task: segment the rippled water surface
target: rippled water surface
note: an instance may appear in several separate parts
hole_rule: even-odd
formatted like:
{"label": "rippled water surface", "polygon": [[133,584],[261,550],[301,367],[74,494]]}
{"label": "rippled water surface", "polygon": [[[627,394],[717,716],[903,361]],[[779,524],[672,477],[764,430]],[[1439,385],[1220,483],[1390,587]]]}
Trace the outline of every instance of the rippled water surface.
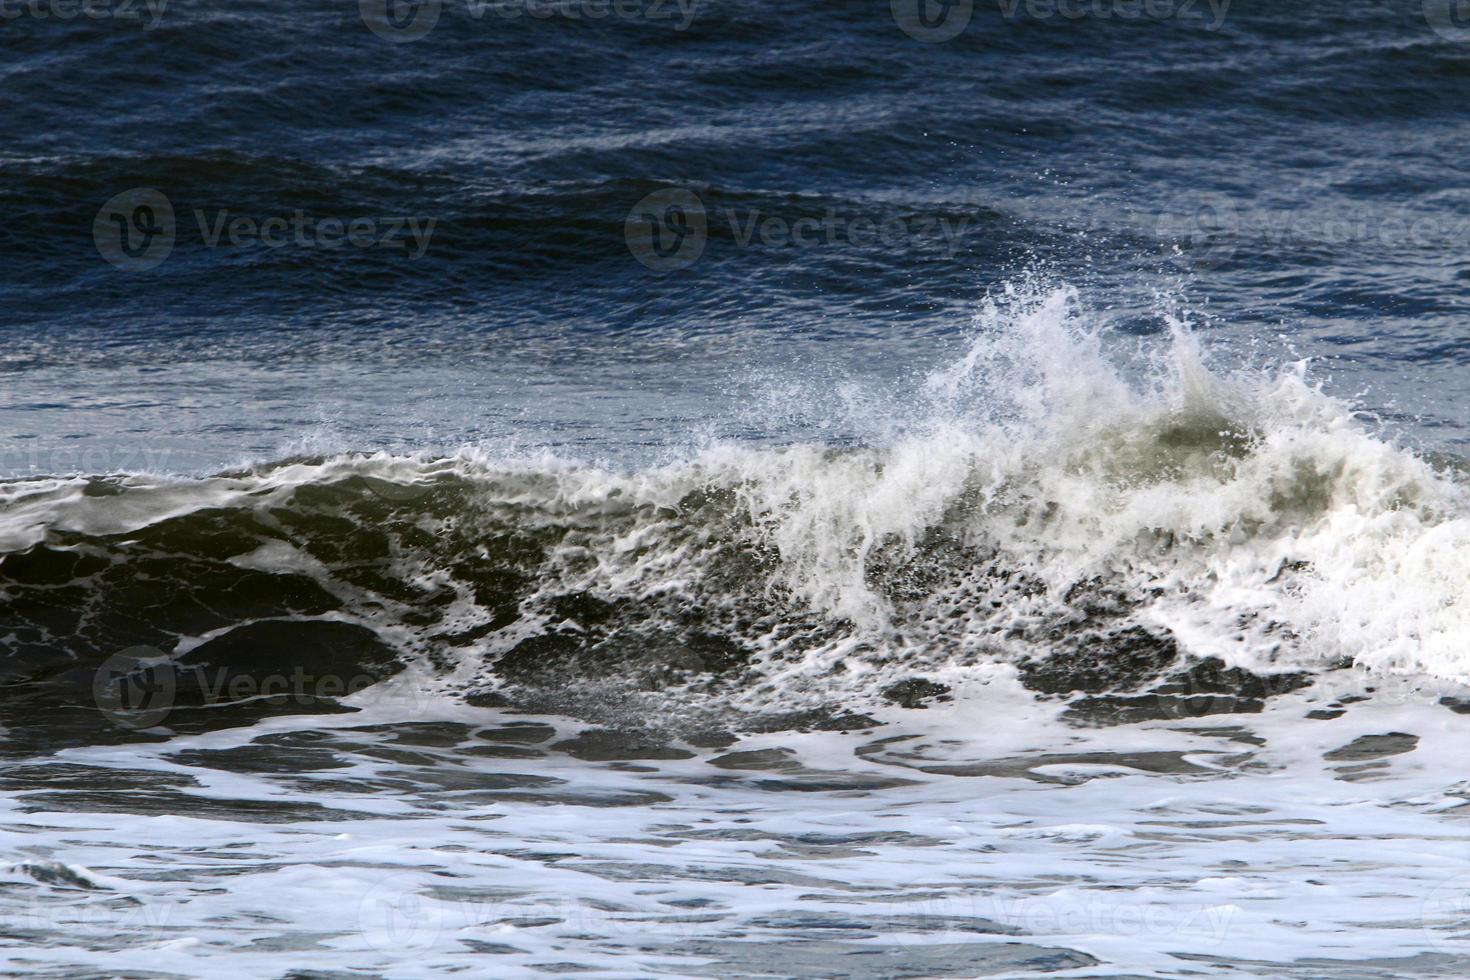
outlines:
{"label": "rippled water surface", "polygon": [[730,976],[735,977],[1459,977],[1470,974],[1470,779],[1461,750],[1470,720],[1470,498],[1466,494],[1470,28],[1454,3],[781,2],[766,0],[61,3],[0,4],[0,860],[0,973],[46,977]]}
{"label": "rippled water surface", "polygon": [[422,974],[454,971],[759,976],[1459,976],[1467,966],[1460,939],[1464,879],[1445,875],[1465,852],[1464,788],[1445,779],[1468,721],[1442,708],[1355,707],[1339,720],[1302,722],[1321,701],[1294,697],[1246,719],[1210,717],[1100,731],[1059,731],[1012,693],[979,684],[966,703],[879,728],[683,742],[586,729],[562,719],[482,709],[442,710],[434,721],[385,697],[364,715],[273,722],[141,748],[81,749],[6,770],[4,831],[17,857],[4,876],[5,943],[15,968],[49,973],[94,968],[153,977],[219,971]]}

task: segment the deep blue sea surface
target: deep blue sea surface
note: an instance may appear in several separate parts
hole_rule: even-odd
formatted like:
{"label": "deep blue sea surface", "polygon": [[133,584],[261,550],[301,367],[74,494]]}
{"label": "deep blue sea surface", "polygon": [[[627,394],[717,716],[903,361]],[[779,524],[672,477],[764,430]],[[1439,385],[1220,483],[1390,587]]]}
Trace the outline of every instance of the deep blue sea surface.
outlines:
{"label": "deep blue sea surface", "polygon": [[[1280,335],[1362,405],[1437,447],[1462,446],[1467,258],[1466,25],[1435,28],[1417,3],[1231,3],[1219,18],[1204,1],[955,3],[887,4],[627,0],[600,19],[598,2],[398,3],[375,35],[353,3],[185,2],[103,6],[113,19],[39,17],[10,0],[5,38],[2,167],[6,471],[17,474],[136,469],[136,451],[163,454],[166,470],[204,470],[278,454],[308,434],[325,449],[420,448],[503,436],[600,452],[614,445],[680,442],[694,426],[727,419],[742,370],[793,365],[863,377],[928,364],[967,330],[979,299],[1022,273],[1037,272],[1077,287],[1113,333],[1155,335],[1162,307],[1188,305],[1206,338],[1250,343]],[[706,212],[706,244],[688,267],[653,271],[638,262],[624,239],[630,213],[649,193],[691,192]],[[100,258],[92,225],[112,197],[152,189],[173,207],[171,248],[151,270],[118,270]],[[922,43],[901,30],[950,32],[969,17],[952,41]],[[323,223],[364,221],[356,246]],[[256,231],[231,242],[228,224],[241,218]],[[430,231],[420,248],[405,221]]]}
{"label": "deep blue sea surface", "polygon": [[611,976],[1455,977],[1470,974],[1470,835],[1464,825],[1470,669],[1470,7],[1461,0],[333,0],[0,0],[0,972],[51,977]]}

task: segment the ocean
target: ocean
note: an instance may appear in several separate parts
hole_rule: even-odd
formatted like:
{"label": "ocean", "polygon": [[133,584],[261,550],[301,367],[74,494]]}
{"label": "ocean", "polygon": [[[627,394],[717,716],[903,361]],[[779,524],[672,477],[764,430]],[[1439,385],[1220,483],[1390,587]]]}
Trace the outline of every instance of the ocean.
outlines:
{"label": "ocean", "polygon": [[0,973],[51,978],[758,977],[1385,978],[1470,976],[1470,409],[1470,10],[1460,0],[822,0],[0,0],[0,677]]}

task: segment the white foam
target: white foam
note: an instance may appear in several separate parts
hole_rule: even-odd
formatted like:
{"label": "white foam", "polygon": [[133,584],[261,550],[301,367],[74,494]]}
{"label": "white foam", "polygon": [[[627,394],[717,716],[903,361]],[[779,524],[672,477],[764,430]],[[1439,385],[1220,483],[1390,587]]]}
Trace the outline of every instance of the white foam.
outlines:
{"label": "white foam", "polygon": [[[8,484],[0,547],[13,552],[55,531],[116,535],[198,509],[287,507],[299,488],[359,476],[412,493],[448,476],[480,488],[466,506],[565,535],[540,574],[544,591],[681,599],[719,620],[722,608],[768,600],[832,627],[825,640],[801,632],[800,651],[771,631],[739,637],[765,659],[770,691],[857,680],[870,686],[911,665],[939,668],[1046,654],[1034,636],[1046,623],[1076,623],[1080,614],[1067,597],[1082,583],[1099,582],[1131,604],[1133,621],[1173,632],[1189,653],[1265,671],[1354,661],[1368,670],[1470,677],[1470,512],[1463,487],[1365,429],[1348,406],[1315,388],[1301,362],[1270,371],[1213,371],[1187,324],[1175,319],[1169,336],[1138,359],[1113,350],[1075,291],[1013,288],[981,309],[968,348],[952,362],[900,389],[849,399],[862,413],[840,425],[873,436],[867,445],[842,450],[812,442],[772,448],[714,442],[660,467],[620,472],[537,452],[513,454],[471,446],[447,458],[343,455],[193,482],[139,477],[115,481],[120,494],[89,496],[83,480]],[[742,597],[723,576],[739,553],[771,557]],[[515,630],[486,639],[471,655],[491,658],[521,637]],[[725,497],[706,514],[684,512],[710,493]]]}

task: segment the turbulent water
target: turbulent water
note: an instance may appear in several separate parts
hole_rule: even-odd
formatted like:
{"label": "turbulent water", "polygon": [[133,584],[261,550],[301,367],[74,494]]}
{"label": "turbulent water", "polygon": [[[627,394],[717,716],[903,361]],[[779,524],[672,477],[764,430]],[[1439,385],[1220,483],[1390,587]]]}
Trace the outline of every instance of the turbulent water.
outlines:
{"label": "turbulent water", "polygon": [[6,974],[53,977],[652,976],[1460,977],[1469,973],[1470,494],[1464,373],[1470,29],[1451,4],[806,4],[637,4],[3,4],[0,224],[0,960]]}

